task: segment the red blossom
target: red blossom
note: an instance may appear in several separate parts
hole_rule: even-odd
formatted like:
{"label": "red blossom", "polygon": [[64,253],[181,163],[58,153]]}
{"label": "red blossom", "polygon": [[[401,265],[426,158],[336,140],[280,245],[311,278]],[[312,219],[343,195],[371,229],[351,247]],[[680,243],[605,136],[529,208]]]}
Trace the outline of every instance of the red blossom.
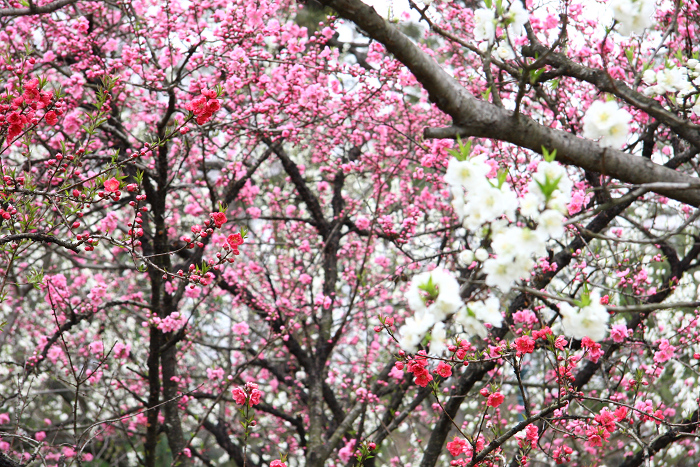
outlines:
{"label": "red blossom", "polygon": [[220,103],[216,98],[216,91],[205,89],[201,91],[201,95],[195,98],[184,106],[185,108],[193,113],[198,124],[202,125],[208,121],[221,107]]}
{"label": "red blossom", "polygon": [[234,387],[232,390],[232,394],[233,398],[238,405],[246,405],[253,406],[260,403],[263,393],[258,389],[258,385],[255,383],[249,382],[242,386]]}

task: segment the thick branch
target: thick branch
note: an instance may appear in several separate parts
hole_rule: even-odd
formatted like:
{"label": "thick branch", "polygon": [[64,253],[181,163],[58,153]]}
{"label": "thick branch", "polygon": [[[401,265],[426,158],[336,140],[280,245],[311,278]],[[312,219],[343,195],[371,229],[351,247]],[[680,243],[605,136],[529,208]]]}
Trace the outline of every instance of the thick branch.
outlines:
{"label": "thick branch", "polygon": [[21,234],[16,234],[0,237],[0,244],[4,244],[16,241],[25,240],[32,240],[38,242],[53,243],[78,253],[78,250],[79,243],[72,243],[58,239],[56,236],[37,233],[23,233]]}
{"label": "thick branch", "polygon": [[309,211],[316,224],[320,235],[325,238],[329,232],[329,227],[318,199],[310,190],[299,169],[279,143],[268,140],[264,140],[266,144],[270,147],[279,158],[285,170],[290,177],[300,196],[306,204]]}
{"label": "thick branch", "polygon": [[58,0],[42,6],[36,6],[32,2],[28,8],[14,8],[0,9],[0,17],[13,17],[33,15],[51,13],[67,5],[74,4],[77,0]]}
{"label": "thick branch", "polygon": [[697,428],[700,420],[698,410],[696,410],[688,420],[684,421],[685,426],[672,428],[662,435],[656,438],[649,446],[642,449],[633,456],[625,460],[619,467],[637,467],[642,465],[646,460],[651,458],[655,454],[668,446],[672,443],[679,439],[685,434],[694,432]]}
{"label": "thick branch", "polygon": [[[695,146],[700,148],[700,132],[697,126],[665,109],[659,102],[632,89],[622,81],[612,79],[605,70],[587,67],[571,60],[567,57],[558,53],[548,53],[543,59],[545,64],[555,67],[563,74],[592,84],[600,91],[611,93],[633,106],[641,109],[670,128],[680,136]],[[522,51],[524,56],[531,57],[541,55],[550,50],[542,44],[536,43],[523,47]]]}
{"label": "thick branch", "polygon": [[[637,184],[658,182],[695,183],[697,179],[653,163],[648,160],[620,151],[601,147],[593,141],[582,139],[564,131],[552,129],[526,117],[477,99],[452,77],[433,59],[394,26],[378,15],[374,9],[358,0],[322,0],[323,4],[331,7],[343,17],[353,21],[372,38],[380,42],[400,61],[407,66],[428,92],[431,99],[439,108],[453,119],[455,126],[445,129],[426,129],[425,138],[453,138],[459,135],[491,138],[504,141],[539,152],[544,148],[557,151],[558,161],[611,176],[625,182]],[[660,194],[694,206],[700,206],[700,190],[695,188],[686,190],[654,190]]]}

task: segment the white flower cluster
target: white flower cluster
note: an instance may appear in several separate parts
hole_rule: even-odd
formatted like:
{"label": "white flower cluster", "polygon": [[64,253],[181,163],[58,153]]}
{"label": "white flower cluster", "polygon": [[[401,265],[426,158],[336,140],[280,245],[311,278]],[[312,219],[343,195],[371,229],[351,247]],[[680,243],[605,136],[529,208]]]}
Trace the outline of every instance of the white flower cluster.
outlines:
{"label": "white flower cluster", "polygon": [[611,0],[610,4],[613,14],[614,19],[619,22],[619,33],[627,36],[633,33],[640,34],[647,28],[652,25],[652,16],[655,10],[655,0]]}
{"label": "white flower cluster", "polygon": [[[453,198],[452,205],[464,227],[476,232],[486,224],[490,224],[493,236],[491,246],[494,254],[492,258],[481,248],[474,254],[466,251],[459,255],[462,263],[475,259],[483,263],[483,270],[486,274],[486,284],[507,293],[517,281],[530,275],[535,263],[532,257],[546,255],[546,242],[553,237],[558,237],[564,234],[563,215],[569,202],[572,184],[562,166],[553,162],[541,162],[528,187],[528,193],[520,200],[505,182],[499,187],[486,176],[491,170],[483,154],[462,160],[450,159],[444,181],[452,186]],[[513,220],[518,207],[522,215],[532,218],[538,225],[536,230],[507,224],[504,218]]]}
{"label": "white flower cluster", "polygon": [[485,9],[481,8],[474,11],[474,27],[473,31],[474,37],[477,42],[481,42],[485,41],[487,45],[493,43],[496,37],[497,26],[507,27],[514,36],[521,36],[524,25],[529,21],[529,13],[523,6],[521,0],[512,0],[508,11],[504,13],[497,18],[497,12],[490,8]]}
{"label": "white flower cluster", "polygon": [[[505,184],[499,188],[490,183],[487,175],[491,170],[491,166],[487,164],[485,155],[480,155],[461,161],[452,158],[448,164],[445,181],[453,187],[453,208],[463,222],[465,229],[476,230],[484,224],[505,216],[512,219],[518,206],[517,198],[510,188]],[[468,189],[465,194],[463,188]]]}
{"label": "white flower cluster", "polygon": [[696,59],[690,59],[687,63],[687,67],[676,67],[666,68],[656,71],[648,68],[643,74],[642,80],[649,86],[644,90],[644,94],[649,97],[660,96],[667,94],[677,94],[679,101],[679,105],[693,105],[692,109],[695,114],[700,116],[700,100],[696,99],[690,100],[689,104],[680,100],[686,100],[687,97],[697,92],[697,88],[700,87],[700,62]]}
{"label": "white flower cluster", "polygon": [[578,310],[565,302],[559,304],[559,308],[562,319],[562,324],[565,334],[576,339],[583,339],[583,337],[588,337],[594,341],[600,341],[604,339],[606,335],[608,327],[609,315],[604,305],[600,302],[601,298],[598,291],[592,291],[588,297],[589,303]]}
{"label": "white flower cluster", "polygon": [[431,350],[436,353],[440,353],[444,350],[445,334],[443,320],[457,311],[463,304],[459,294],[459,284],[452,274],[440,267],[432,271],[416,275],[411,282],[406,295],[409,306],[414,312],[413,316],[406,319],[405,323],[399,330],[400,337],[399,344],[403,350],[414,352],[428,331],[432,330],[432,339]]}
{"label": "white flower cluster", "polygon": [[431,353],[439,355],[443,353],[446,347],[446,331],[443,321],[453,315],[454,322],[462,327],[465,339],[472,336],[477,335],[483,338],[487,336],[487,330],[483,323],[488,323],[494,326],[500,326],[502,322],[501,306],[499,300],[495,296],[490,296],[484,301],[472,302],[465,306],[460,296],[458,282],[451,273],[441,268],[437,268],[432,271],[416,275],[412,280],[406,293],[406,298],[410,308],[414,311],[414,315],[407,318],[404,324],[399,329],[399,344],[403,350],[413,353],[429,331],[431,333],[430,348]]}
{"label": "white flower cluster", "polygon": [[[676,93],[683,97],[691,93],[694,89],[692,83],[688,81],[689,70],[684,67],[673,67],[655,71],[648,68],[644,73],[642,79],[649,87],[644,90],[644,94],[650,97],[658,95],[660,96],[669,93],[675,94]],[[700,84],[700,79],[696,79],[696,84]]]}
{"label": "white flower cluster", "polygon": [[587,138],[594,139],[600,138],[599,144],[604,147],[610,147],[619,148],[626,142],[629,131],[629,122],[632,116],[625,110],[619,108],[616,102],[612,101],[605,102],[595,101],[589,108],[583,119],[583,136]]}

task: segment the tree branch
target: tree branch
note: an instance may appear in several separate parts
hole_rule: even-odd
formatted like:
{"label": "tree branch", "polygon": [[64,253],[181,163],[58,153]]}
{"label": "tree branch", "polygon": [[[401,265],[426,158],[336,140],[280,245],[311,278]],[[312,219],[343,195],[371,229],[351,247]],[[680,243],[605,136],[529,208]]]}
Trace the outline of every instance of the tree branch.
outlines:
{"label": "tree branch", "polygon": [[28,8],[14,8],[0,9],[0,17],[13,17],[33,15],[51,13],[63,7],[77,2],[77,0],[58,0],[42,6],[36,6],[32,2]]}
{"label": "tree branch", "polygon": [[[401,62],[409,68],[416,78],[428,92],[430,98],[443,112],[452,117],[455,125],[446,129],[426,129],[423,135],[427,138],[451,138],[472,136],[490,138],[508,142],[541,153],[543,148],[556,151],[560,162],[614,177],[625,182],[638,184],[658,182],[695,183],[697,179],[624,152],[600,147],[596,142],[579,138],[567,132],[550,128],[524,116],[477,99],[452,77],[433,59],[394,26],[378,15],[374,9],[358,0],[321,0],[321,2],[337,11],[339,15],[354,22],[372,38],[380,42]],[[657,190],[658,194],[695,206],[700,206],[700,189],[686,190]]]}
{"label": "tree branch", "polygon": [[0,237],[0,244],[4,244],[25,239],[47,243],[53,243],[75,252],[79,252],[78,248],[81,243],[72,243],[59,239],[52,235],[36,233],[24,233],[20,234],[14,234]]}

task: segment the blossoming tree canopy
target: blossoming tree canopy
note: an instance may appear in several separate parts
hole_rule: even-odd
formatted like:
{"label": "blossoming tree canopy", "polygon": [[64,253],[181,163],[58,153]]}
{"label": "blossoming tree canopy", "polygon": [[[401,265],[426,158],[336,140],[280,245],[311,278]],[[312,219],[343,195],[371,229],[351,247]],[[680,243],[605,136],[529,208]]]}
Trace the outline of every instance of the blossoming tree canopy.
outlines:
{"label": "blossoming tree canopy", "polygon": [[698,255],[700,69],[696,2],[613,0],[608,2],[426,1],[374,8],[358,0],[193,2],[184,0],[97,2],[74,0],[20,2],[0,0],[0,306],[0,462],[28,465],[235,465],[239,466],[444,465],[683,465],[698,457]]}

